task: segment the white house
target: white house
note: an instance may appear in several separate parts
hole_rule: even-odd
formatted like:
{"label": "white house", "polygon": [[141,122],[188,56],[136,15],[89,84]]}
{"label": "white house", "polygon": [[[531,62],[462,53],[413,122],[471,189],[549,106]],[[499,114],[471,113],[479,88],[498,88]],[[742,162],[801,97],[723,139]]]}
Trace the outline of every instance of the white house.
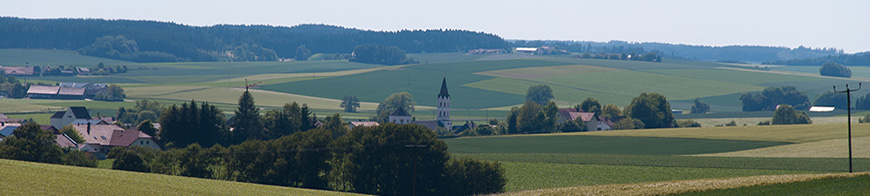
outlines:
{"label": "white house", "polygon": [[57,112],[50,117],[50,125],[59,130],[64,126],[71,124],[100,124],[101,120],[97,119],[92,119],[88,111],[85,107],[69,107],[69,109],[65,111]]}

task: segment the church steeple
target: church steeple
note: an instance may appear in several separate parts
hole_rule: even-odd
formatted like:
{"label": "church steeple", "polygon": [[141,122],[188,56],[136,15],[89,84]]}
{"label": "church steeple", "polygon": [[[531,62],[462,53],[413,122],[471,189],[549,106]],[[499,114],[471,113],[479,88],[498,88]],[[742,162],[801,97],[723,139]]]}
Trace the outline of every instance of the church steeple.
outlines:
{"label": "church steeple", "polygon": [[443,97],[449,98],[450,94],[449,96],[448,90],[446,84],[446,76],[442,81],[441,89],[439,95],[438,93],[438,98],[442,98]]}
{"label": "church steeple", "polygon": [[438,102],[438,106],[436,109],[438,113],[436,119],[438,121],[442,124],[441,125],[449,129],[453,128],[452,127],[452,123],[450,120],[450,96],[446,84],[446,76],[442,81],[441,90],[437,97]]}

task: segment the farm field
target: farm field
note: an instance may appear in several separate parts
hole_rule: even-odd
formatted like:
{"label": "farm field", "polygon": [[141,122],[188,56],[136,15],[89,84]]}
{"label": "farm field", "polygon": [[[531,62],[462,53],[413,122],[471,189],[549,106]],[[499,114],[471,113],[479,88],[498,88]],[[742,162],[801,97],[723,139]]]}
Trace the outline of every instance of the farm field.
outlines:
{"label": "farm field", "polygon": [[865,195],[870,192],[870,175],[865,174],[854,177],[849,176],[845,177],[835,176],[822,179],[790,183],[752,186],[726,189],[711,190],[700,192],[690,192],[677,195],[768,195],[849,195]]}
{"label": "farm field", "polygon": [[[509,191],[534,190],[552,188],[682,180],[717,178],[732,178],[745,176],[842,172],[848,171],[848,160],[845,153],[845,128],[842,124],[685,128],[609,131],[526,135],[469,137],[445,139],[453,155],[470,157],[501,162],[505,168],[509,179],[508,186]],[[870,160],[865,147],[856,147],[854,165],[855,171],[870,171]],[[870,137],[866,124],[854,124],[853,129],[854,145],[865,145]],[[654,179],[643,176],[655,172]],[[566,170],[557,168],[571,168]]]}
{"label": "farm field", "polygon": [[[51,195],[59,193],[66,195],[252,195],[351,195],[351,193],[292,188],[215,180],[123,171],[103,169],[65,166],[0,159],[0,185],[0,189],[4,189],[4,194],[15,195]],[[81,182],[100,186],[80,186]],[[44,184],[51,182],[50,186]]]}
{"label": "farm field", "polygon": [[[823,183],[828,180],[833,179],[840,179],[841,183],[845,183],[853,185],[860,185],[870,173],[861,173],[808,174],[788,175],[772,175],[741,177],[685,180],[657,182],[624,184],[614,184],[555,188],[503,193],[498,195],[524,196],[525,195],[581,195],[585,194],[604,195],[666,195],[683,193],[687,195],[698,194],[703,194],[709,192],[713,193],[718,192],[718,189],[730,189],[755,186],[766,187],[787,186],[792,184],[797,185],[809,184],[811,186],[803,187],[785,187],[795,190],[807,190],[804,188],[818,188],[816,183]],[[867,192],[860,188],[846,190],[842,195],[859,195]],[[742,194],[723,194],[726,195],[747,195],[747,193]],[[793,195],[791,194],[771,194],[774,195]],[[760,195],[753,192],[749,195]]]}

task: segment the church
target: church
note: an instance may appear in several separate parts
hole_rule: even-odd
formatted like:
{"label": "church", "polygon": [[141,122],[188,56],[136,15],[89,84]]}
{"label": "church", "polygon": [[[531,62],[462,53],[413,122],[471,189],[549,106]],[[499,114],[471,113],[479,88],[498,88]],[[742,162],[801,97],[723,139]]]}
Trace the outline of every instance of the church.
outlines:
{"label": "church", "polygon": [[398,108],[389,115],[388,122],[400,124],[416,124],[424,126],[434,131],[439,127],[442,127],[448,130],[454,130],[453,124],[450,119],[450,95],[447,88],[446,77],[442,79],[442,82],[440,91],[437,95],[436,119],[427,121],[414,121],[412,116],[406,111],[402,108]]}

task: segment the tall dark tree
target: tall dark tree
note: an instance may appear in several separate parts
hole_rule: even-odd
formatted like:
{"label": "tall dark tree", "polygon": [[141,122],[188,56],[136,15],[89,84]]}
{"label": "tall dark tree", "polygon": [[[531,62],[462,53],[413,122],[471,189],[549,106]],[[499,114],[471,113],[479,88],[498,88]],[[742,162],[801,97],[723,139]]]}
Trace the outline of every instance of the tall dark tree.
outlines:
{"label": "tall dark tree", "polygon": [[542,132],[544,127],[545,115],[540,115],[542,106],[532,101],[526,101],[523,106],[519,108],[518,113],[518,123],[517,127],[520,132],[527,133],[531,133]]}
{"label": "tall dark tree", "polygon": [[506,122],[507,126],[506,127],[506,133],[511,134],[515,134],[520,133],[518,125],[519,121],[518,122],[519,116],[519,108],[515,107],[512,107],[507,117]]}
{"label": "tall dark tree", "polygon": [[870,110],[870,93],[868,93],[861,97],[856,100],[855,108],[857,109],[866,110]]}
{"label": "tall dark tree", "polygon": [[140,131],[151,136],[152,136],[156,137],[157,129],[156,129],[151,121],[152,120],[145,120],[137,126],[138,131]]}
{"label": "tall dark tree", "polygon": [[228,134],[228,130],[224,125],[226,121],[221,110],[214,106],[207,103],[203,103],[198,107],[195,101],[193,100],[189,103],[184,103],[180,106],[174,105],[167,107],[160,117],[161,128],[158,134],[160,140],[169,147],[185,147],[191,144],[196,143],[202,146],[210,146],[225,141]]}
{"label": "tall dark tree", "polygon": [[238,107],[235,112],[235,118],[232,127],[234,128],[233,132],[233,136],[236,143],[240,143],[246,140],[252,139],[256,140],[265,138],[262,124],[260,120],[259,110],[254,103],[254,99],[247,89],[240,97]]}
{"label": "tall dark tree", "polygon": [[637,119],[644,123],[644,128],[662,128],[673,127],[675,123],[675,118],[669,103],[663,95],[656,93],[642,93],[637,97],[635,97],[626,109],[625,113],[632,118]]}
{"label": "tall dark tree", "polygon": [[538,104],[539,105],[546,105],[549,100],[554,98],[553,93],[553,91],[551,87],[547,85],[534,85],[536,86],[532,86],[527,90],[526,97],[526,101],[532,101]]}

